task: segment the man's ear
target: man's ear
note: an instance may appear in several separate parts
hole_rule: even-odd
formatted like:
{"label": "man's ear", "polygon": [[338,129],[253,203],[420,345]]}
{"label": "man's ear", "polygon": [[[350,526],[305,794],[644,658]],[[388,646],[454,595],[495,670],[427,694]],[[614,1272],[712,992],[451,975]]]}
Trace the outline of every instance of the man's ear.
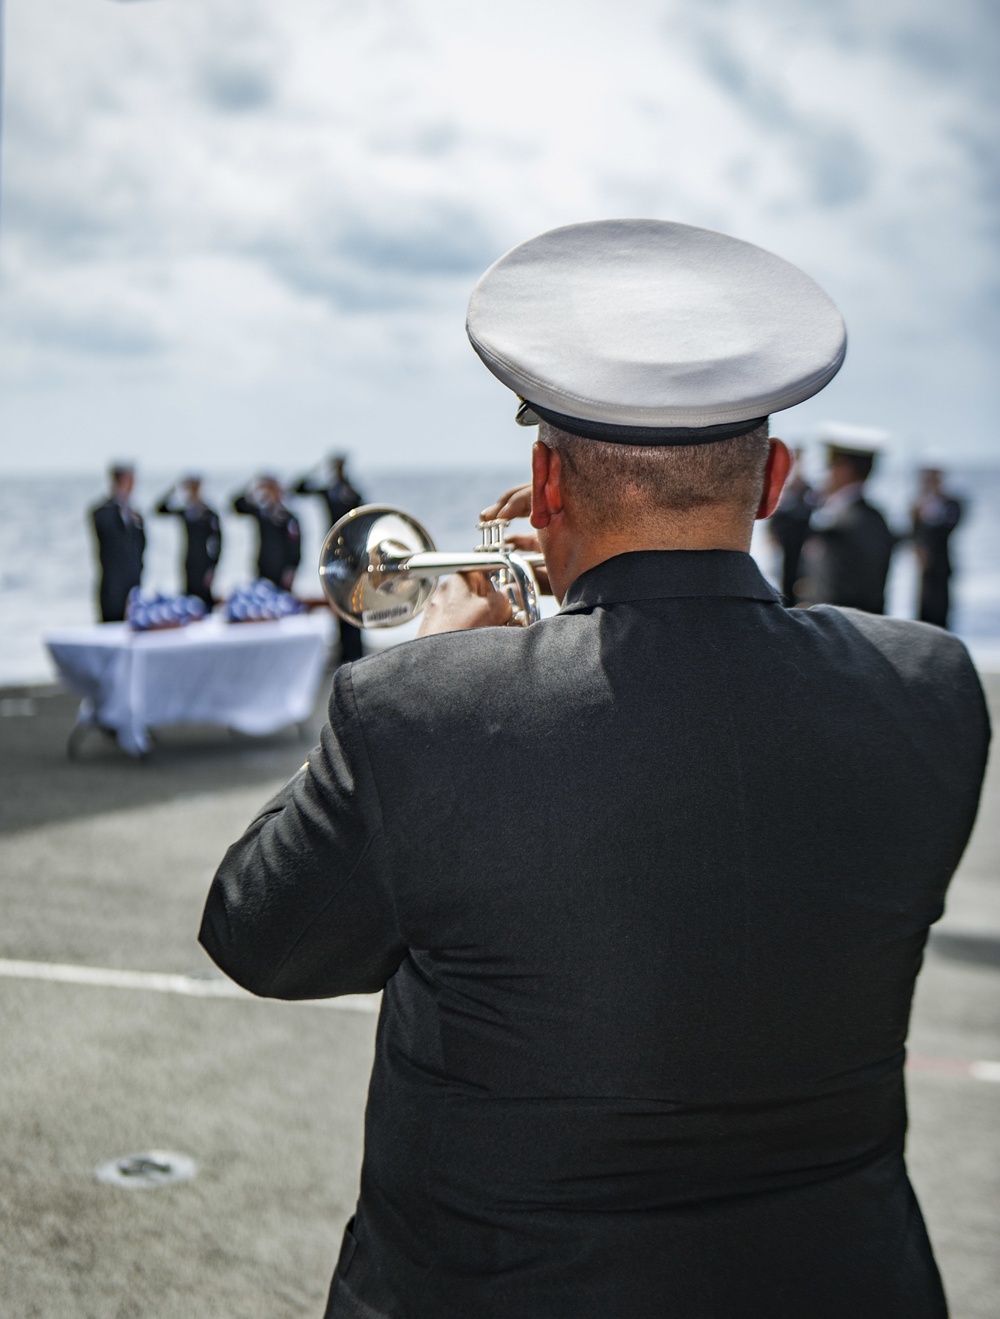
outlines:
{"label": "man's ear", "polygon": [[769,517],[774,511],[780,498],[783,487],[792,467],[793,460],[789,450],[782,440],[774,438],[769,441],[769,452],[766,465],[763,490],[755,518],[762,519]]}
{"label": "man's ear", "polygon": [[532,451],[532,503],[530,521],[534,529],[542,529],[548,526],[554,516],[562,512],[562,459],[558,451],[550,448],[541,440],[535,440]]}

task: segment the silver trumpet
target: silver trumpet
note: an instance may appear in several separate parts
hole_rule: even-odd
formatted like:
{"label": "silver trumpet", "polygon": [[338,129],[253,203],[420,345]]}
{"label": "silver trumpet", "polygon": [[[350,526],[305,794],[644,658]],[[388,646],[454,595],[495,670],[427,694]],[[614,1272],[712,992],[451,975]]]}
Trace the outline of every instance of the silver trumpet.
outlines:
{"label": "silver trumpet", "polygon": [[441,576],[457,572],[486,571],[495,587],[509,597],[516,624],[527,626],[539,620],[538,589],[532,566],[545,562],[540,554],[519,552],[506,540],[507,520],[480,521],[481,543],[469,552],[438,552],[425,528],[408,514],[389,506],[365,505],[352,510],[332,527],[321,550],[319,573],[325,595],[335,613],[345,621],[364,628],[396,627],[417,616],[425,606]]}

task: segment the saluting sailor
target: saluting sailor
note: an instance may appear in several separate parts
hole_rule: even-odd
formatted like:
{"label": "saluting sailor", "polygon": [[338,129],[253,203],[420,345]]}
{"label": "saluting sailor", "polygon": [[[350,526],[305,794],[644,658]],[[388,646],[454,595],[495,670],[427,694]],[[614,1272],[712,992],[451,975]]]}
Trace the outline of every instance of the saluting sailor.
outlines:
{"label": "saluting sailor", "polygon": [[341,454],[332,454],[328,460],[328,476],[324,481],[309,472],[292,486],[294,493],[300,495],[318,495],[324,499],[331,527],[351,510],[362,503],[362,497],[346,476],[346,457]]}
{"label": "saluting sailor", "polygon": [[222,543],[221,521],[216,510],[207,505],[202,497],[202,477],[190,473],[180,481],[181,503],[175,502],[176,486],[170,488],[156,506],[156,514],[177,516],[183,519],[186,539],[184,564],[185,594],[202,599],[208,611],[213,609],[212,584],[221,553]]}
{"label": "saluting sailor", "polygon": [[[368,1107],[360,1202],[345,1234],[326,1313],[332,1319],[848,1319],[941,1319],[943,1289],[904,1165],[904,1049],[910,1000],[926,936],[973,824],[989,731],[981,687],[962,644],[934,627],[834,608],[786,610],[748,556],[752,523],[775,508],[790,459],[766,418],[818,392],[841,367],[846,339],[838,310],[809,277],[776,256],[722,234],[653,220],[615,220],[559,228],[516,247],[485,273],[472,295],[467,328],[479,357],[521,399],[520,421],[536,426],[529,508],[561,612],[529,628],[507,627],[507,599],[455,576],[439,591],[418,640],[338,670],[319,747],[226,855],[210,891],[200,939],[224,971],[257,994],[295,999],[384,990]],[[787,819],[809,821],[815,846],[806,852]],[[513,492],[504,510],[523,510],[525,493]]]}
{"label": "saluting sailor", "polygon": [[298,519],[285,504],[283,487],[276,477],[268,474],[262,476],[248,489],[233,497],[232,506],[234,512],[255,518],[258,526],[259,539],[256,569],[258,578],[267,580],[287,591],[291,591],[301,556],[301,531]]}

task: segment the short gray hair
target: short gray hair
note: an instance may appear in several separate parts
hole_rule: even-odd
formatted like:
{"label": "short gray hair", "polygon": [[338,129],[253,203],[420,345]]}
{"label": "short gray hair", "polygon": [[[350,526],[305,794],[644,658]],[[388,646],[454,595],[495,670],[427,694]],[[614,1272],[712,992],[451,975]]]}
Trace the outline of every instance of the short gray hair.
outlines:
{"label": "short gray hair", "polygon": [[542,422],[538,437],[550,448],[560,453],[565,467],[565,485],[589,519],[602,526],[618,526],[627,521],[662,512],[679,515],[717,507],[740,507],[752,518],[761,499],[769,447],[769,431],[767,419],[757,429],[736,438],[695,445],[633,446],[581,438]]}

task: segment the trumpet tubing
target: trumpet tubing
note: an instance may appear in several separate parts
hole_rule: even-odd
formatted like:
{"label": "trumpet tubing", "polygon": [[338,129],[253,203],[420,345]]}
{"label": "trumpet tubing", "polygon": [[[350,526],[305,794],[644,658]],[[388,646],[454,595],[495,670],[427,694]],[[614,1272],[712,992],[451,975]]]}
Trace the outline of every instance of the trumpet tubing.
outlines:
{"label": "trumpet tubing", "polygon": [[456,572],[485,571],[510,600],[516,621],[525,627],[540,618],[533,566],[541,561],[541,555],[519,553],[506,540],[507,521],[500,520],[478,523],[482,544],[467,552],[439,552],[422,524],[400,510],[389,506],[365,505],[351,511],[331,528],[320,553],[319,574],[325,595],[336,615],[348,622],[368,629],[398,626],[421,613],[441,576]]}

